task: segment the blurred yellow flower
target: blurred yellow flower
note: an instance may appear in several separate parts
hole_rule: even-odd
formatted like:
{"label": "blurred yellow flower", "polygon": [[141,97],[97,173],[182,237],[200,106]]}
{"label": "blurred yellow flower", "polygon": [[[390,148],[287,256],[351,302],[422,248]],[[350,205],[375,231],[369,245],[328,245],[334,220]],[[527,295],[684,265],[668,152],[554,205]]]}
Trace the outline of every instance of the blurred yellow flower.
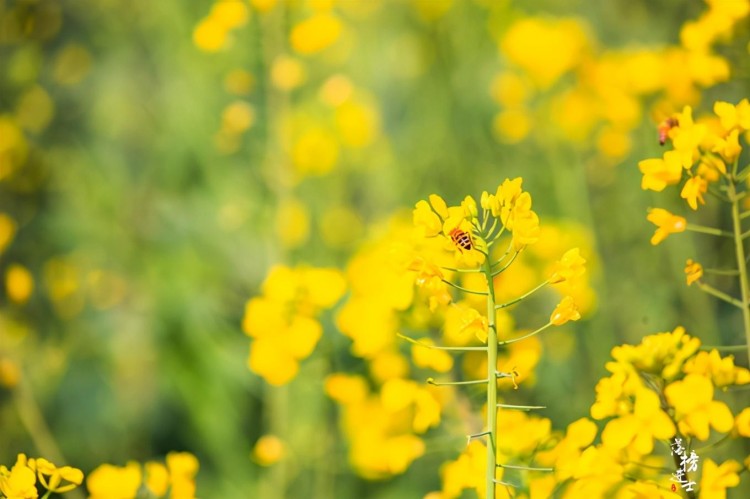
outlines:
{"label": "blurred yellow flower", "polygon": [[91,69],[92,59],[90,52],[87,48],[77,43],[69,43],[56,54],[53,69],[53,77],[56,82],[63,85],[74,85],[80,83],[87,75]]}
{"label": "blurred yellow flower", "polygon": [[379,131],[379,124],[380,120],[378,112],[373,105],[354,101],[349,101],[340,105],[335,112],[335,118],[338,132],[343,143],[349,147],[358,148],[362,148],[371,144],[375,139]]}
{"label": "blurred yellow flower", "polygon": [[256,462],[262,466],[270,466],[283,459],[285,452],[285,443],[278,437],[270,434],[261,436],[256,443],[253,449],[253,457]]}
{"label": "blurred yellow flower", "polygon": [[750,130],[750,102],[746,97],[735,106],[727,102],[719,101],[715,102],[714,107],[714,112],[720,119],[721,125],[724,130],[729,131],[738,128],[744,131]]}
{"label": "blurred yellow flower", "polygon": [[270,74],[272,83],[278,88],[285,91],[290,91],[300,86],[305,82],[307,75],[305,67],[298,59],[285,55],[280,55],[274,59]]}
{"label": "blurred yellow flower", "polygon": [[296,170],[301,176],[310,175],[321,175],[329,173],[336,166],[339,156],[339,145],[334,135],[327,130],[319,126],[315,126],[302,131],[294,143],[292,149],[292,156],[293,164]]}
{"label": "blurred yellow flower", "polygon": [[24,266],[17,264],[12,264],[7,268],[5,277],[6,292],[9,299],[15,303],[22,304],[29,300],[34,288],[34,281],[32,275]]}
{"label": "blurred yellow flower", "polygon": [[665,239],[671,234],[683,232],[687,229],[687,220],[683,217],[675,215],[664,209],[659,208],[649,209],[649,213],[647,216],[647,220],[658,226],[650,241],[652,245],[657,245]]}
{"label": "blurred yellow flower", "polygon": [[8,358],[0,358],[0,386],[10,389],[14,388],[18,384],[21,375],[19,367],[15,362]]}
{"label": "blurred yellow flower", "polygon": [[708,458],[702,462],[702,476],[700,482],[700,499],[726,499],[726,489],[735,487],[741,482],[738,473],[741,469],[740,464],[733,460],[726,461],[718,466],[712,459]]}
{"label": "blurred yellow flower", "polygon": [[750,407],[744,409],[736,416],[735,421],[735,427],[738,434],[746,438],[750,438]]}
{"label": "blurred yellow flower", "polygon": [[212,7],[209,17],[212,21],[229,30],[243,26],[247,23],[249,16],[249,10],[245,2],[241,0],[221,0],[215,2]]}
{"label": "blurred yellow flower", "polygon": [[0,211],[0,254],[2,254],[5,249],[10,243],[15,235],[16,229],[16,225],[13,219],[4,213]]}
{"label": "blurred yellow flower", "polygon": [[249,71],[239,68],[237,68],[230,71],[224,78],[224,88],[228,93],[236,95],[246,95],[250,93],[255,83],[255,79]]}
{"label": "blurred yellow flower", "polygon": [[313,54],[321,51],[335,43],[338,39],[342,30],[342,25],[339,19],[333,15],[328,13],[316,14],[294,26],[290,34],[290,43],[293,49],[300,54],[307,55]]}
{"label": "blurred yellow flower", "polygon": [[20,167],[24,164],[28,155],[29,147],[25,137],[19,126],[13,120],[6,116],[0,115],[0,181],[14,173]]}
{"label": "blurred yellow flower", "polygon": [[518,143],[527,137],[531,131],[533,124],[532,118],[527,110],[523,109],[510,109],[502,111],[496,115],[493,121],[493,130],[496,136],[501,140],[508,143]]}
{"label": "blurred yellow flower", "polygon": [[255,111],[252,105],[245,101],[237,100],[228,105],[222,112],[222,127],[224,130],[234,134],[239,134],[249,129],[255,123]]}
{"label": "blurred yellow flower", "polygon": [[89,474],[86,480],[87,485],[90,496],[90,499],[111,499],[115,497],[119,499],[134,499],[141,484],[141,466],[136,462],[129,462],[126,466],[120,467],[108,464],[103,464],[98,467]]}
{"label": "blurred yellow flower", "polygon": [[328,376],[325,381],[325,391],[328,396],[339,403],[345,405],[363,402],[369,393],[369,389],[364,378],[360,376],[341,373],[336,373]]}
{"label": "blurred yellow flower", "polygon": [[501,52],[513,63],[525,70],[540,88],[545,89],[550,87],[565,73],[576,67],[585,56],[589,43],[584,24],[576,19],[549,19],[530,17],[522,17],[510,26],[500,41]]}
{"label": "blurred yellow flower", "polygon": [[421,235],[424,237],[434,237],[441,233],[442,229],[442,222],[440,218],[433,210],[430,206],[427,201],[421,200],[417,202],[417,203],[413,212],[413,222],[416,227],[421,230]]}
{"label": "blurred yellow flower", "polygon": [[197,24],[193,32],[193,42],[198,48],[206,52],[217,52],[223,48],[227,42],[228,38],[228,33],[226,28],[210,18],[206,18]]}
{"label": "blurred yellow flower", "polygon": [[36,85],[27,90],[19,99],[16,105],[16,121],[18,125],[31,132],[37,134],[41,132],[48,126],[54,115],[54,103],[48,93],[40,86]]}
{"label": "blurred yellow flower", "polygon": [[36,487],[36,476],[33,470],[28,467],[25,454],[18,454],[16,464],[9,470],[4,466],[0,466],[0,490],[7,499],[35,499],[39,496]]}
{"label": "blurred yellow flower", "polygon": [[295,248],[305,243],[309,237],[310,229],[310,218],[307,207],[297,199],[289,198],[281,201],[275,215],[276,221],[274,225],[281,244],[287,248]]}
{"label": "blurred yellow flower", "polygon": [[169,485],[169,474],[166,466],[160,462],[150,461],[145,463],[144,467],[145,475],[144,483],[150,492],[159,497],[166,495]]}
{"label": "blurred yellow flower", "polygon": [[503,107],[510,108],[515,108],[522,107],[529,98],[532,91],[528,81],[518,74],[511,72],[503,72],[495,77],[492,82],[490,93],[494,100]]}
{"label": "blurred yellow flower", "polygon": [[[453,357],[446,351],[430,348],[426,346],[412,345],[411,350],[412,358],[415,365],[422,368],[431,369],[440,373],[444,373],[450,371],[453,366]],[[433,346],[434,342],[429,338],[423,338],[418,340],[421,344],[426,345]]]}
{"label": "blurred yellow flower", "polygon": [[692,260],[691,258],[686,261],[685,271],[687,284],[689,286],[693,283],[700,280],[703,275],[703,268],[701,264]]}

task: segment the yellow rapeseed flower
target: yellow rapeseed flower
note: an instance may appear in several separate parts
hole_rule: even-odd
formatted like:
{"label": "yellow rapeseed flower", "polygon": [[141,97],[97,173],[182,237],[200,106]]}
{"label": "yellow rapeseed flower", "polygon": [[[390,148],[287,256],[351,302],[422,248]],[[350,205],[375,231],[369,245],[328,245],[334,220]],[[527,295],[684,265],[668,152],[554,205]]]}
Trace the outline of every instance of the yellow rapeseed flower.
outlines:
{"label": "yellow rapeseed flower", "polygon": [[736,416],[735,421],[735,427],[737,434],[746,438],[750,438],[750,407],[742,410],[742,412]]}
{"label": "yellow rapeseed flower", "polygon": [[335,43],[340,37],[342,30],[342,25],[339,19],[334,15],[327,13],[316,14],[294,26],[290,34],[290,44],[295,51],[304,55],[310,55],[321,51]]}
{"label": "yellow rapeseed flower", "polygon": [[278,437],[270,434],[261,436],[256,443],[253,449],[253,457],[257,463],[263,466],[270,466],[281,460],[285,454],[285,443]]}
{"label": "yellow rapeseed flower", "polygon": [[720,119],[722,128],[728,132],[736,128],[745,131],[750,130],[750,102],[746,97],[735,106],[727,102],[717,101],[714,105],[714,112]]}
{"label": "yellow rapeseed flower", "polygon": [[660,192],[668,185],[675,185],[681,180],[683,168],[679,153],[675,151],[667,151],[662,158],[647,159],[639,162],[638,166],[643,176],[641,184],[642,189]]}
{"label": "yellow rapeseed flower", "polygon": [[692,435],[704,442],[709,436],[709,425],[721,433],[729,432],[733,426],[734,421],[731,413],[726,405],[722,402],[713,400],[714,388],[709,378],[698,374],[689,374],[682,380],[676,381],[670,384],[665,388],[664,392],[671,406],[675,408],[675,416],[681,433],[686,436]]}
{"label": "yellow rapeseed flower", "polygon": [[685,271],[687,284],[689,286],[693,283],[700,280],[703,275],[703,268],[701,264],[692,260],[691,258],[686,261]]}
{"label": "yellow rapeseed flower", "polygon": [[[450,371],[453,366],[453,358],[448,352],[441,350],[425,347],[427,346],[412,345],[411,352],[414,364],[419,367],[433,370],[442,373]],[[434,345],[434,342],[429,338],[423,338],[418,341],[425,345]]]}
{"label": "yellow rapeseed flower", "polygon": [[589,43],[584,24],[576,19],[548,19],[529,17],[522,17],[510,26],[500,42],[500,50],[513,63],[527,72],[532,80],[541,88],[546,89],[556,82],[562,75],[576,67],[583,59]]}
{"label": "yellow rapeseed flower", "polygon": [[111,499],[115,497],[119,499],[134,499],[141,484],[142,475],[140,465],[136,462],[129,462],[126,466],[120,467],[108,464],[103,464],[98,467],[88,475],[86,482],[91,499]]}
{"label": "yellow rapeseed flower", "polygon": [[335,136],[325,128],[318,126],[312,126],[302,131],[294,142],[292,148],[292,161],[296,171],[300,176],[313,175],[324,175],[334,169],[338,162],[340,148]]}
{"label": "yellow rapeseed flower", "polygon": [[7,295],[10,300],[18,304],[24,304],[30,297],[34,288],[34,281],[32,275],[24,266],[17,264],[11,264],[6,271],[5,287]]}
{"label": "yellow rapeseed flower", "polygon": [[160,462],[150,461],[145,463],[144,467],[145,475],[144,483],[148,490],[156,496],[158,497],[162,497],[166,495],[169,485],[169,473],[166,466]]}
{"label": "yellow rapeseed flower", "polygon": [[548,279],[550,283],[558,283],[575,279],[581,276],[585,273],[585,265],[586,261],[580,254],[580,248],[573,248],[565,252],[561,259],[555,264],[552,276]]}
{"label": "yellow rapeseed flower", "polygon": [[709,378],[716,388],[721,388],[731,385],[745,385],[750,383],[750,371],[746,368],[734,365],[734,355],[728,355],[723,358],[715,348],[709,352],[700,352],[686,362],[682,369],[685,374],[700,374]]}
{"label": "yellow rapeseed flower", "polygon": [[635,404],[632,413],[623,415],[609,422],[602,433],[602,442],[604,446],[618,451],[627,447],[635,451],[640,455],[648,455],[653,449],[653,439],[666,440],[674,435],[676,429],[671,419],[661,408],[658,396],[648,388],[640,388],[635,395]]}
{"label": "yellow rapeseed flower", "polygon": [[686,335],[684,327],[677,327],[671,332],[663,332],[644,337],[639,345],[620,345],[612,348],[612,357],[619,363],[627,366],[631,366],[637,370],[656,375],[668,380],[674,379],[680,372],[686,360],[694,355],[700,346],[700,339]]}
{"label": "yellow rapeseed flower", "polygon": [[681,192],[680,196],[687,201],[688,205],[694,210],[697,210],[699,202],[702,206],[705,202],[703,195],[708,191],[708,184],[706,180],[701,177],[696,175],[686,181]]}
{"label": "yellow rapeseed flower", "polygon": [[16,464],[9,470],[4,466],[0,466],[0,491],[7,499],[35,499],[39,496],[36,487],[36,476],[34,472],[28,465],[25,454],[18,454]]}
{"label": "yellow rapeseed flower", "polygon": [[726,461],[718,466],[712,459],[708,458],[702,462],[702,477],[700,483],[700,499],[726,499],[726,488],[736,487],[741,482],[738,473],[741,468],[738,462],[731,460]]}
{"label": "yellow rapeseed flower", "polygon": [[650,241],[652,245],[658,245],[671,234],[679,233],[685,231],[687,227],[687,220],[683,217],[675,215],[664,209],[659,208],[649,209],[647,220],[658,226]]}
{"label": "yellow rapeseed flower", "polygon": [[[81,470],[73,467],[67,466],[59,468],[49,461],[44,458],[39,458],[35,459],[30,459],[28,465],[37,472],[40,484],[48,490],[57,493],[63,493],[72,490],[78,486],[83,482],[84,476]],[[70,483],[63,484],[63,480]]]}
{"label": "yellow rapeseed flower", "polygon": [[562,325],[569,321],[575,321],[581,318],[580,313],[572,297],[566,296],[557,306],[550,316],[550,322],[554,325]]}

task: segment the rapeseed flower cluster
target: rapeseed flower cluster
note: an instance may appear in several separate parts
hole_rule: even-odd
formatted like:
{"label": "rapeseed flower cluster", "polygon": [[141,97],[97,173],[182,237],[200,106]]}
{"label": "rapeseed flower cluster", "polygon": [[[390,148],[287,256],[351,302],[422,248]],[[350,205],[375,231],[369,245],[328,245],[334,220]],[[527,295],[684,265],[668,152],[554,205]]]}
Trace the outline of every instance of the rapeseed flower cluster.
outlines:
{"label": "rapeseed flower cluster", "polygon": [[279,265],[271,269],[262,285],[262,295],[250,299],[246,305],[242,326],[245,333],[253,339],[248,360],[248,368],[273,385],[283,385],[292,380],[299,370],[299,362],[311,355],[323,333],[323,328],[317,318],[321,312],[334,306],[346,290],[346,281],[339,270],[324,268],[300,267],[295,268]]}
{"label": "rapeseed flower cluster", "polygon": [[630,133],[643,121],[645,97],[658,96],[651,114],[660,115],[669,114],[683,105],[697,103],[700,96],[699,90],[727,80],[730,76],[729,61],[715,51],[715,45],[731,39],[736,26],[746,19],[750,10],[746,1],[724,2],[707,1],[707,8],[697,20],[687,22],[680,31],[680,45],[639,48],[603,49],[593,35],[593,30],[583,19],[522,16],[497,33],[499,50],[508,68],[496,76],[490,93],[501,108],[494,121],[495,132],[502,141],[516,143],[535,133],[538,136],[560,138],[580,147],[590,143],[590,137],[594,134],[596,148],[602,156],[616,160],[625,156],[632,147]]}
{"label": "rapeseed flower cluster", "polygon": [[[471,442],[457,460],[445,465],[442,472],[443,489],[439,497],[456,498],[466,489],[472,489],[481,497],[496,497],[511,494],[511,489],[520,485],[503,481],[503,467],[537,469],[508,463],[516,460],[531,461],[539,443],[549,437],[550,421],[543,418],[529,417],[519,411],[531,408],[498,403],[498,382],[509,380],[514,388],[519,388],[515,378],[530,374],[539,357],[539,345],[535,336],[548,327],[580,319],[581,315],[572,296],[565,296],[552,312],[548,324],[536,330],[512,335],[513,321],[507,310],[546,285],[566,283],[572,287],[585,274],[585,261],[578,248],[569,250],[550,268],[545,280],[504,302],[497,301],[505,292],[501,276],[512,268],[519,255],[540,239],[539,216],[533,211],[531,195],[522,189],[522,178],[503,181],[494,194],[483,192],[479,202],[467,195],[458,206],[450,206],[439,196],[434,194],[416,204],[413,214],[414,223],[426,249],[417,247],[408,268],[416,273],[415,282],[428,294],[431,311],[444,313],[445,327],[444,346],[437,346],[433,340],[418,340],[406,337],[414,346],[443,353],[455,352],[464,354],[470,376],[477,378],[464,381],[427,381],[439,385],[486,385],[486,430],[469,438],[483,438],[486,442]],[[466,295],[465,299],[454,302],[451,294],[454,290]],[[441,359],[434,365],[444,368],[451,364]],[[458,283],[453,281],[457,276],[466,276]]]}
{"label": "rapeseed flower cluster", "polygon": [[[664,142],[669,141],[671,147],[661,157],[639,161],[639,168],[643,175],[641,185],[643,189],[661,192],[672,186],[680,186],[680,196],[693,212],[706,204],[709,193],[727,212],[732,225],[729,229],[699,225],[688,222],[687,218],[660,208],[650,210],[647,219],[658,227],[650,241],[655,246],[672,234],[691,231],[734,240],[735,268],[710,269],[693,259],[688,259],[685,266],[686,283],[697,287],[703,291],[741,310],[746,343],[750,346],[750,286],[748,278],[746,249],[744,244],[747,234],[743,226],[747,208],[747,181],[750,167],[739,165],[744,143],[750,139],[750,101],[746,98],[735,105],[724,101],[715,102],[712,116],[694,119],[690,105],[670,119],[664,131]],[[716,274],[735,276],[739,284],[740,296],[736,297],[714,287],[706,278]]]}
{"label": "rapeseed flower cluster", "polygon": [[9,470],[5,465],[0,465],[0,498],[7,499],[37,499],[39,495],[37,484],[46,491],[44,497],[48,497],[52,493],[62,494],[76,488],[82,483],[84,476],[81,470],[68,466],[58,467],[44,458],[27,458],[25,454],[18,454],[16,462]]}
{"label": "rapeseed flower cluster", "polygon": [[122,499],[134,499],[142,496],[143,492],[147,492],[150,497],[177,499],[194,499],[196,495],[195,477],[199,468],[199,462],[195,456],[187,452],[170,452],[166,457],[165,463],[154,461],[146,462],[143,466],[139,463],[134,461],[129,462],[124,466],[119,466],[108,464],[102,464],[90,473],[86,481],[90,499],[111,499],[115,497]]}

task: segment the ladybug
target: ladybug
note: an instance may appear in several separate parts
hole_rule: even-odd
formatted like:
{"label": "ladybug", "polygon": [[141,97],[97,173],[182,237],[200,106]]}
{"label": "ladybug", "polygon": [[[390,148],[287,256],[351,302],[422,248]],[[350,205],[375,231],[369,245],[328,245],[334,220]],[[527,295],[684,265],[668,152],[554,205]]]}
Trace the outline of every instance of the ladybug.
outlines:
{"label": "ladybug", "polygon": [[473,242],[471,236],[468,232],[464,231],[457,227],[450,232],[450,236],[453,243],[462,251],[469,251],[473,249]]}

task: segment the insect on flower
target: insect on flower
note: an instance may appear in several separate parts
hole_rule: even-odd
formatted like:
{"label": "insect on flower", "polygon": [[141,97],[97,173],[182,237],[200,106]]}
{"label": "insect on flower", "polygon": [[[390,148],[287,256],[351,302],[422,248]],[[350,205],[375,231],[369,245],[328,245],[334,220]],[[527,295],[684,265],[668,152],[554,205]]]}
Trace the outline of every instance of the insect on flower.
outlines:
{"label": "insect on flower", "polygon": [[471,236],[468,232],[464,231],[457,227],[450,232],[450,236],[453,243],[462,251],[469,251],[473,249],[473,242]]}
{"label": "insect on flower", "polygon": [[659,143],[662,147],[665,144],[668,137],[668,132],[674,127],[679,125],[678,119],[674,118],[669,118],[664,120],[658,125],[658,129]]}

